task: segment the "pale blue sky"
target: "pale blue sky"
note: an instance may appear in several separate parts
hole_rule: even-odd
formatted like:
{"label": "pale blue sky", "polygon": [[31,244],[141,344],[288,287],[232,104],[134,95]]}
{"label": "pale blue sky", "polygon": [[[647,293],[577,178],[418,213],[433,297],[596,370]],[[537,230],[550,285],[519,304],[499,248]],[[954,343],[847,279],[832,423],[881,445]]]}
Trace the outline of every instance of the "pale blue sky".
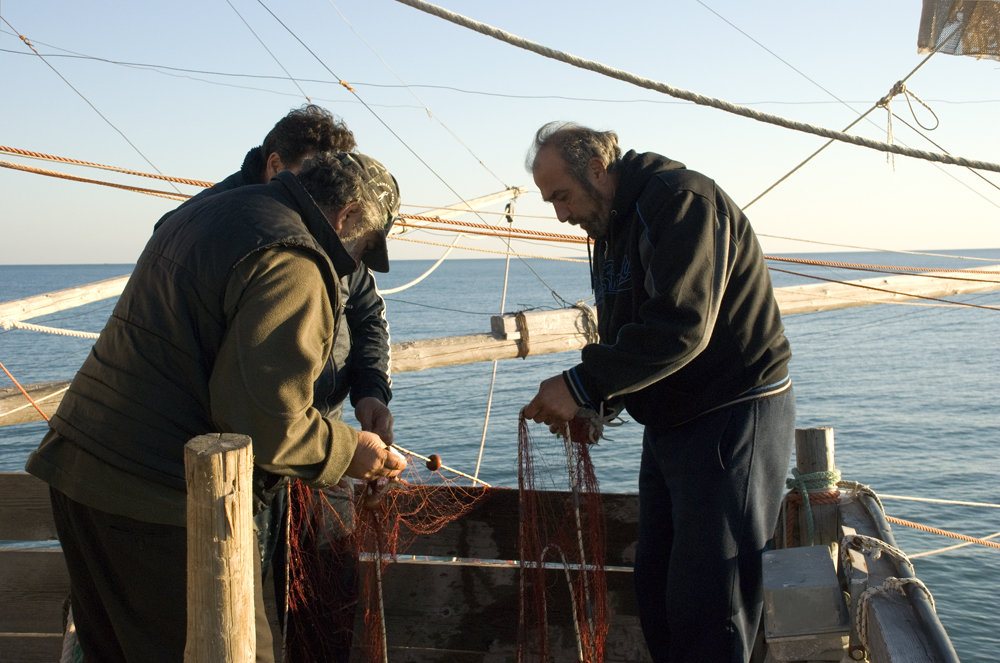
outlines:
{"label": "pale blue sky", "polygon": [[[381,160],[400,180],[403,202],[444,206],[458,200],[385,126],[385,122],[462,197],[473,198],[513,185],[533,185],[523,166],[523,155],[537,126],[557,118],[618,130],[623,147],[661,152],[713,177],[739,204],[747,203],[825,141],[671,99],[528,53],[388,0],[339,0],[334,4],[402,80],[413,90],[448,130],[431,118],[327,0],[264,1],[338,76],[352,83],[381,121],[346,90],[330,81],[332,76],[255,0],[229,0],[314,101],[346,118],[363,151]],[[857,115],[711,12],[708,6],[858,111],[864,111],[923,59],[915,50],[921,3],[915,0],[826,2],[685,0],[606,3],[587,0],[550,2],[446,0],[442,6],[527,38],[662,82],[803,121],[841,130]],[[837,144],[747,211],[758,233],[891,249],[950,249],[1000,247],[1000,192],[963,169],[896,157],[894,169],[879,152]],[[292,81],[153,70],[54,56],[50,62],[165,174],[217,181],[233,171],[279,117],[305,101]],[[171,2],[3,0],[0,13],[43,54],[73,52],[109,60],[232,74],[281,77],[285,75],[225,0],[176,0]],[[0,264],[134,262],[158,217],[177,203],[138,194],[0,169]],[[150,166],[71,89],[3,24],[0,39],[0,145],[148,171]],[[932,107],[942,122],[931,138],[955,155],[1000,162],[1000,64],[937,54],[908,83],[909,88]],[[0,159],[152,188],[165,188],[162,183],[0,155]],[[437,257],[442,250],[394,241],[390,245],[393,259]],[[854,130],[873,139],[886,140],[884,111]],[[765,238],[761,240],[767,252],[834,250]],[[519,212],[552,214],[534,191],[517,202]],[[897,121],[894,134],[907,145],[937,151]],[[524,227],[567,232],[554,221],[523,220]],[[452,132],[499,177],[489,174],[448,131]],[[906,104],[900,97],[892,108],[912,123]],[[496,240],[468,240],[470,245],[502,249]],[[521,251],[553,254],[554,248],[523,245]],[[930,116],[920,107],[918,117],[927,125]]]}

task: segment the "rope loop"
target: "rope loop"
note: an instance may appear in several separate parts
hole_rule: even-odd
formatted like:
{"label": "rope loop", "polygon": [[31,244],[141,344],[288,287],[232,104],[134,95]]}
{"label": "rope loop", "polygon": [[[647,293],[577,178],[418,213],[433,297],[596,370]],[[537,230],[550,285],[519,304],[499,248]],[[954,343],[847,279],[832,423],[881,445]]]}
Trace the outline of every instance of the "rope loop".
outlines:
{"label": "rope loop", "polygon": [[922,581],[916,578],[906,578],[888,577],[881,586],[868,588],[859,598],[856,619],[856,629],[862,644],[867,651],[868,647],[868,615],[871,601],[877,594],[886,594],[890,591],[895,591],[903,595],[903,587],[908,584],[916,585],[928,598],[932,607],[936,611],[935,601],[930,591]]}
{"label": "rope loop", "polygon": [[517,357],[523,359],[527,357],[530,351],[529,340],[529,331],[526,317],[523,311],[516,313],[516,320],[520,335],[520,339],[518,344],[519,348]]}
{"label": "rope loop", "polygon": [[[828,490],[836,487],[841,475],[839,470],[833,470],[802,474],[796,468],[792,468],[792,477],[786,479],[786,487],[792,490],[797,490],[802,499],[804,511],[806,516],[808,537],[807,541],[809,546],[815,545],[815,524],[810,501],[809,492],[831,492],[836,493],[835,498],[839,502],[839,492]],[[790,511],[789,516],[789,521],[786,527],[790,526],[794,511]]]}

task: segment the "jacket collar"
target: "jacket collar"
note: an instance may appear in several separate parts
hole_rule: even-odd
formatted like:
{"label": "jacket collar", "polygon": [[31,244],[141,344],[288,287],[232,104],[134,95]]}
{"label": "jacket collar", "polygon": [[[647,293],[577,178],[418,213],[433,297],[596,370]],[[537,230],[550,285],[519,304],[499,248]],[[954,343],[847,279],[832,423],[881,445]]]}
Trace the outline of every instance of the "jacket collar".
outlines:
{"label": "jacket collar", "polygon": [[612,219],[618,219],[627,218],[650,180],[660,172],[686,168],[683,164],[652,152],[638,153],[633,149],[622,156],[616,168],[619,179],[612,207]]}
{"label": "jacket collar", "polygon": [[359,264],[348,252],[326,217],[297,177],[289,171],[283,171],[274,176],[268,186],[281,187],[296,204],[299,209],[303,223],[309,232],[320,245],[330,259],[336,272],[340,277],[357,271]]}

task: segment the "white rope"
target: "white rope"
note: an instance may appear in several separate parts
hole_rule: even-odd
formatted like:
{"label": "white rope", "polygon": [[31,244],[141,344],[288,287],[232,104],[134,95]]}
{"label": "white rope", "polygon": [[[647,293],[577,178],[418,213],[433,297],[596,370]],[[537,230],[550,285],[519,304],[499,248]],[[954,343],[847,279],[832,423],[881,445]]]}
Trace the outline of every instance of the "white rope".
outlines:
{"label": "white rope", "polygon": [[61,329],[31,324],[18,321],[13,321],[5,319],[0,324],[5,329],[13,328],[52,334],[83,338],[97,339],[101,334],[95,333]]}
{"label": "white rope", "polygon": [[933,503],[983,507],[994,508],[1000,508],[1000,504],[984,503],[980,502],[960,501],[928,498],[901,496],[885,494],[881,494],[881,498],[886,499],[892,499]]}
{"label": "white rope", "polygon": [[[589,261],[581,259],[563,258],[535,254],[515,253],[510,253],[510,255],[522,258],[534,258],[558,261],[580,263],[586,263]],[[444,247],[451,246],[447,244],[398,236],[389,238],[399,241],[404,241]],[[454,246],[462,250],[475,251],[503,255],[508,255],[505,251],[494,250],[465,246]]]}
{"label": "white rope", "polygon": [[[67,386],[43,397],[34,399],[36,403],[41,403],[67,391],[70,386]],[[32,403],[28,403],[19,407],[0,413],[0,418],[10,415],[21,410],[33,407]]]}
{"label": "white rope", "polygon": [[460,234],[457,235],[452,244],[440,258],[422,275],[410,282],[402,286],[385,290],[379,290],[379,295],[385,295],[394,294],[405,290],[419,283],[432,273],[449,255],[456,246],[458,240],[464,236]]}
{"label": "white rope", "polygon": [[[471,480],[476,483],[478,483],[485,487],[491,487],[489,484],[470,475],[441,464],[440,469],[445,470],[457,475]],[[408,455],[415,457],[429,463],[430,458],[404,448],[394,443],[391,446],[401,452]]]}
{"label": "white rope", "polygon": [[[978,544],[975,542],[967,542],[920,553],[908,555],[911,560],[958,549]],[[982,541],[994,539],[1000,536],[1000,532],[981,538]]]}
{"label": "white rope", "polygon": [[888,593],[893,590],[903,594],[903,586],[910,584],[915,585],[925,593],[936,613],[936,608],[933,596],[923,582],[916,578],[904,578],[888,577],[880,587],[872,587],[864,591],[859,598],[856,616],[856,629],[863,646],[868,650],[868,615],[871,600],[875,595]]}
{"label": "white rope", "polygon": [[544,46],[421,0],[395,0],[403,4],[531,52],[638,86],[660,92],[670,96],[774,125],[881,151],[937,162],[996,172],[1000,172],[1000,165],[987,162],[968,160],[947,155],[911,149],[787,119],[778,116],[674,87]]}

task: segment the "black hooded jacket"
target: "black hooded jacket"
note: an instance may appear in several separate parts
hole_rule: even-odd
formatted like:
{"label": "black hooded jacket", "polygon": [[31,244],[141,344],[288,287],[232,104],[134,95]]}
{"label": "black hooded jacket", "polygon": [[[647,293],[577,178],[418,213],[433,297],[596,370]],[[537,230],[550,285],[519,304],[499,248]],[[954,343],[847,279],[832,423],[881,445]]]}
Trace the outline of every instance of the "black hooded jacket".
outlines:
{"label": "black hooded jacket", "polygon": [[598,311],[600,343],[584,347],[581,363],[563,374],[577,402],[598,410],[603,402],[622,397],[630,416],[651,427],[673,426],[741,398],[762,396],[784,389],[788,383],[787,364],[791,356],[763,253],[744,213],[712,180],[658,154],[629,152],[612,169],[618,180],[608,232],[596,245],[592,276]]}

